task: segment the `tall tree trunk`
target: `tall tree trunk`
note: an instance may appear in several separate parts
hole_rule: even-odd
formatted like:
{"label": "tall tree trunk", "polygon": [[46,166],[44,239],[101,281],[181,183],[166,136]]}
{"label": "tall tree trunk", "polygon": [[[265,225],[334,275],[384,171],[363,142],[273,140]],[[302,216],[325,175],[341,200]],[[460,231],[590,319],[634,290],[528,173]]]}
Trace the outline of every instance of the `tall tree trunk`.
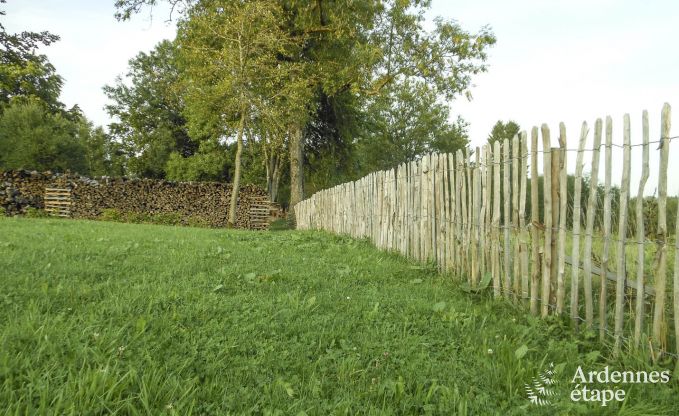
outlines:
{"label": "tall tree trunk", "polygon": [[304,177],[303,154],[303,148],[304,148],[302,128],[298,125],[294,125],[289,128],[290,140],[290,206],[291,210],[294,209],[294,205],[301,201],[304,196],[304,186],[303,181]]}
{"label": "tall tree trunk", "polygon": [[271,194],[270,192],[272,202],[276,202],[278,193],[281,176],[281,166],[282,156],[276,156],[271,185]]}
{"label": "tall tree trunk", "polygon": [[231,196],[228,222],[228,226],[231,228],[235,227],[237,204],[240,184],[241,170],[241,156],[243,148],[243,134],[244,132],[246,115],[244,109],[241,113],[237,136],[237,149],[234,164],[235,165]]}

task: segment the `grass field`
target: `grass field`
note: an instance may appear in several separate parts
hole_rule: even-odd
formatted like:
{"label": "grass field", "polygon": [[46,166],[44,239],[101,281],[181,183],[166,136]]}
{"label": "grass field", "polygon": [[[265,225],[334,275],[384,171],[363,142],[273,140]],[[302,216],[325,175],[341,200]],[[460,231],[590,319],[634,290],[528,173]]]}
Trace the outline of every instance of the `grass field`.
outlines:
{"label": "grass field", "polygon": [[[472,295],[462,292],[456,283],[396,255],[380,252],[365,242],[305,231],[251,232],[47,219],[0,218],[0,408],[10,415],[57,414],[207,414],[319,415],[342,414],[660,414],[679,414],[679,383],[625,385],[627,401],[607,405],[572,403],[568,398],[571,378],[579,364],[585,369],[651,370],[643,360],[630,356],[615,360],[589,336],[575,337],[565,321],[540,321],[505,302],[494,302],[486,292]],[[524,387],[553,361],[558,370],[557,395],[549,406],[537,407],[528,403]]]}

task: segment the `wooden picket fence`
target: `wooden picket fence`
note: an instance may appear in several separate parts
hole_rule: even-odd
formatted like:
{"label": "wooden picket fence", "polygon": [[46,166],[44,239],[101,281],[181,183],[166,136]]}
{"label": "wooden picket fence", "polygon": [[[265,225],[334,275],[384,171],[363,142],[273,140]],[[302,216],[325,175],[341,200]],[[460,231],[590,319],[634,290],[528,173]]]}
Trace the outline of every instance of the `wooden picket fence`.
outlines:
{"label": "wooden picket fence", "polygon": [[[523,131],[512,139],[477,148],[470,156],[470,149],[452,154],[429,154],[421,159],[319,192],[294,207],[297,229],[318,229],[372,240],[378,248],[397,252],[422,262],[435,262],[442,272],[465,278],[472,288],[477,287],[484,276],[492,276],[492,289],[495,297],[505,297],[524,304],[534,315],[569,314],[576,328],[582,321],[589,330],[598,330],[601,340],[612,334],[616,354],[624,344],[628,348],[647,348],[655,360],[673,350],[679,351],[679,261],[668,259],[669,242],[667,226],[667,183],[670,140],[670,105],[664,104],[661,117],[661,135],[658,141],[649,141],[648,114],[645,110],[642,117],[643,144],[631,145],[630,116],[624,115],[622,150],[623,164],[619,193],[612,192],[612,120],[607,116],[604,131],[602,119],[596,120],[592,146],[586,149],[589,127],[583,123],[577,147],[572,205],[568,206],[568,151],[565,126],[561,122],[557,147],[552,147],[549,127],[533,128],[530,135]],[[659,157],[657,209],[657,230],[653,241],[646,239],[644,226],[652,220],[644,217],[643,204],[645,185],[649,175],[650,144],[658,147]],[[643,170],[637,193],[635,230],[628,230],[631,155],[633,147],[639,150]],[[603,223],[594,229],[600,201],[599,171],[601,146],[604,150]],[[586,204],[582,207],[584,152],[591,152],[591,173],[586,183],[590,191]],[[617,230],[612,230],[612,202],[618,204]],[[675,237],[674,258],[679,260],[679,241]],[[651,259],[652,267],[645,267],[645,260]],[[538,158],[542,159],[542,172],[540,176]],[[595,239],[599,253],[592,251]],[[668,288],[668,280],[673,281],[673,289]],[[612,201],[612,195],[619,195],[618,201]],[[668,346],[673,338],[676,345]]]}

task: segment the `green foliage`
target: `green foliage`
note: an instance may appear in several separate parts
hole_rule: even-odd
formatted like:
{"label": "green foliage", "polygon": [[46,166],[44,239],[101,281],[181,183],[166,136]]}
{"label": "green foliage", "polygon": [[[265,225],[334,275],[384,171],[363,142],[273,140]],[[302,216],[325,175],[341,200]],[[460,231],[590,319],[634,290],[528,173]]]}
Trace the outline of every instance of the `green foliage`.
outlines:
{"label": "green foliage", "polygon": [[[310,2],[297,0],[232,2],[221,0],[187,2],[180,10],[180,29],[177,42],[183,58],[175,62],[184,82],[185,114],[192,135],[209,135],[233,138],[241,115],[247,114],[244,165],[248,182],[265,183],[274,195],[283,174],[273,174],[284,149],[296,155],[299,147],[289,139],[303,132],[303,160],[290,159],[291,166],[305,166],[307,193],[358,177],[370,170],[393,166],[431,151],[452,152],[466,144],[465,124],[461,119],[450,124],[448,107],[440,103],[468,93],[472,75],[485,71],[486,50],[496,41],[489,29],[484,27],[477,33],[468,32],[455,22],[437,19],[431,29],[426,28],[425,17],[431,2],[374,0],[357,2],[351,0]],[[126,20],[146,6],[156,5],[158,0],[117,0],[118,19]],[[175,156],[171,163],[176,172],[190,171]],[[283,200],[291,190],[298,198],[299,188],[286,187],[279,189]],[[286,179],[298,178],[298,174],[289,174]]]}
{"label": "green foliage", "polygon": [[50,113],[48,109],[38,101],[32,100],[24,102],[18,100],[6,107],[0,118],[0,167],[6,169],[27,169],[64,171],[69,170],[86,174],[87,168],[84,148],[82,143],[77,136],[79,126],[59,114]]}
{"label": "green foliage", "polygon": [[[0,22],[0,169],[29,169],[63,171],[67,170],[90,175],[119,175],[123,173],[124,163],[119,147],[99,128],[95,130],[76,104],[69,110],[58,100],[63,81],[44,55],[35,54],[39,46],[48,46],[60,38],[48,32],[22,32],[18,34],[8,34]],[[1,17],[6,14],[0,11]],[[6,1],[0,0],[0,5]]]}
{"label": "green foliage", "polygon": [[98,218],[103,221],[119,222],[141,224],[175,225],[183,225],[182,216],[178,213],[169,212],[165,213],[128,212],[123,212],[117,209],[112,208],[108,208],[102,210],[102,211]]}
{"label": "green foliage", "polygon": [[4,207],[0,206],[0,217],[6,215],[6,211]]}
{"label": "green foliage", "polygon": [[[498,141],[502,144],[505,139],[510,140],[510,144],[514,136],[518,134],[520,130],[520,126],[515,122],[511,120],[505,123],[500,120],[499,119],[493,127],[488,137],[488,143],[492,145],[494,142]],[[510,151],[511,153],[511,146]]]}
{"label": "green foliage", "polygon": [[180,81],[180,69],[177,63],[177,46],[172,42],[165,40],[160,43],[149,53],[142,52],[129,61],[129,71],[124,79],[119,76],[114,85],[104,87],[104,92],[112,103],[105,107],[110,116],[119,120],[109,125],[110,132],[123,146],[130,158],[129,167],[130,173],[140,177],[162,178],[166,177],[166,166],[173,152],[182,157],[189,157],[195,153],[199,145],[199,140],[195,140],[189,135],[187,121],[184,115],[185,108],[183,87]]}
{"label": "green foliage", "polygon": [[429,152],[452,153],[467,146],[466,124],[460,118],[454,124],[449,121],[449,107],[439,103],[436,94],[425,84],[403,83],[387,88],[385,92],[371,102],[367,110],[368,121],[362,137],[358,138],[357,149],[362,174],[395,167],[400,164],[416,160]]}
{"label": "green foliage", "polygon": [[99,215],[99,219],[100,219],[104,221],[125,222],[123,220],[123,215],[119,210],[112,208],[106,208],[102,210],[102,211]]}
{"label": "green foliage", "polygon": [[24,216],[28,218],[44,218],[49,217],[49,215],[45,210],[32,207],[27,207],[24,212]]}
{"label": "green foliage", "polygon": [[430,268],[420,267],[396,255],[377,251],[366,242],[320,233],[283,231],[274,233],[214,230],[52,219],[40,220],[1,218],[0,223],[0,269],[4,271],[0,307],[0,375],[0,404],[9,414],[82,413],[155,414],[295,414],[301,408],[308,414],[518,414],[677,414],[676,383],[633,385],[624,404],[612,403],[605,407],[570,402],[566,392],[546,411],[529,405],[523,386],[553,362],[559,370],[558,387],[567,388],[578,364],[586,370],[656,370],[640,357],[611,358],[608,347],[572,334],[567,320],[542,320],[528,316],[523,308],[492,300],[490,295],[470,297]]}
{"label": "green foliage", "polygon": [[179,152],[172,152],[165,167],[167,179],[175,181],[217,181],[225,179],[231,163],[225,146],[210,141],[206,141],[200,144],[200,149],[194,155],[187,157],[183,157]]}
{"label": "green foliage", "polygon": [[290,223],[290,222],[285,219],[280,219],[273,221],[269,226],[269,231],[281,231],[294,229],[294,228]]}
{"label": "green foliage", "polygon": [[[40,32],[30,32],[26,31],[15,34],[7,33],[4,27],[0,22],[0,105],[5,105],[17,97],[36,99],[43,103],[52,111],[63,110],[63,104],[58,101],[63,81],[45,55],[38,55],[34,52],[41,46],[48,46],[60,38],[46,31]],[[0,16],[5,16],[5,12],[0,10]],[[4,4],[6,0],[1,0],[0,4]]]}

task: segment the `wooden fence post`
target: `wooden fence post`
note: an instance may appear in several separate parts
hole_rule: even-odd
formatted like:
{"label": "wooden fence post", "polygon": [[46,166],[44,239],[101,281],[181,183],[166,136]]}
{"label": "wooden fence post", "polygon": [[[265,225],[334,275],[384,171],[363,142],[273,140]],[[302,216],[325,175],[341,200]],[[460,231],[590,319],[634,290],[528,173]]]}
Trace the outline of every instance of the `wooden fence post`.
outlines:
{"label": "wooden fence post", "polygon": [[531,131],[531,226],[531,240],[532,256],[531,275],[530,298],[530,310],[533,315],[538,315],[538,307],[539,279],[542,272],[538,259],[540,258],[539,247],[539,227],[540,222],[538,186],[539,186],[538,175],[538,158],[537,154],[538,148],[538,127],[533,127]]}
{"label": "wooden fence post", "polygon": [[580,240],[581,218],[581,197],[583,162],[584,149],[588,133],[587,123],[583,121],[576,160],[575,176],[574,181],[574,202],[572,226],[572,260],[573,264],[571,282],[571,317],[576,329],[579,322],[579,272]]}
{"label": "wooden fence post", "polygon": [[472,211],[471,209],[472,217],[471,225],[472,237],[472,264],[471,281],[472,287],[476,287],[479,274],[479,232],[480,204],[480,169],[479,165],[480,159],[480,150],[477,146],[475,153],[475,164],[472,170]]}
{"label": "wooden fence post", "polygon": [[637,247],[637,276],[636,299],[636,312],[634,334],[634,348],[638,349],[640,342],[642,329],[644,322],[644,281],[645,233],[643,210],[644,195],[643,194],[646,183],[650,175],[649,168],[649,133],[648,112],[644,110],[642,116],[642,136],[643,140],[642,163],[642,175],[639,182],[636,203],[636,225]]}
{"label": "wooden fence post", "polygon": [[511,222],[511,187],[510,183],[511,179],[511,164],[509,139],[505,139],[503,143],[503,158],[502,162],[504,182],[503,185],[503,200],[504,210],[503,221],[504,249],[504,296],[508,298],[513,296],[511,281],[512,283],[511,248],[510,234]]}
{"label": "wooden fence post", "polygon": [[623,168],[619,204],[618,254],[616,292],[615,319],[615,330],[614,328],[615,340],[614,353],[618,353],[621,347],[623,333],[624,297],[626,269],[625,248],[627,225],[628,205],[630,182],[629,176],[630,172],[631,141],[630,134],[630,121],[629,114],[625,114],[624,118],[623,137]]}
{"label": "wooden fence post", "polygon": [[545,228],[542,285],[542,292],[541,313],[542,317],[546,317],[549,313],[551,274],[552,258],[551,251],[553,219],[552,215],[551,168],[552,157],[551,156],[551,143],[548,125],[544,124],[541,127],[543,143],[543,191],[544,213],[544,224]]}
{"label": "wooden fence post", "polygon": [[501,294],[501,277],[499,251],[500,206],[500,178],[501,150],[499,141],[495,141],[493,154],[494,158],[493,167],[494,178],[493,191],[493,210],[492,233],[491,241],[492,240],[491,253],[493,260],[492,265],[494,296],[498,298]]}
{"label": "wooden fence post", "polygon": [[[603,232],[604,246],[602,251],[601,268],[604,271],[608,271],[611,237],[611,196],[610,191],[611,187],[612,165],[612,118],[607,115],[606,120],[605,162],[604,206],[604,228]],[[599,326],[599,337],[602,342],[605,338],[607,327],[607,282],[604,278],[600,287],[599,312],[600,319]]]}
{"label": "wooden fence post", "polygon": [[551,184],[552,206],[551,210],[552,214],[552,225],[551,242],[550,246],[551,250],[550,279],[550,303],[555,308],[557,301],[558,258],[558,249],[557,245],[558,239],[558,231],[560,211],[560,201],[559,197],[560,179],[560,168],[561,148],[552,147],[551,150]]}
{"label": "wooden fence post", "polygon": [[558,247],[557,293],[556,299],[556,314],[563,314],[565,294],[565,285],[564,281],[565,269],[566,231],[567,223],[567,144],[565,123],[561,122],[559,127],[560,131],[559,140],[560,147],[559,186],[559,224]]}
{"label": "wooden fence post", "polygon": [[521,296],[520,292],[521,288],[520,281],[520,250],[519,227],[519,195],[520,191],[519,184],[519,153],[520,147],[518,134],[516,134],[512,140],[512,183],[511,187],[512,201],[512,241],[513,251],[512,255],[513,259],[513,291],[514,299],[519,300]]}
{"label": "wooden fence post", "polygon": [[602,121],[599,117],[595,123],[592,163],[592,167],[586,217],[586,224],[583,257],[584,286],[585,298],[585,306],[586,324],[588,328],[592,328],[593,324],[593,303],[592,280],[592,238],[594,223],[596,217],[598,189],[599,151],[602,133]]}
{"label": "wooden fence post", "polygon": [[655,280],[655,304],[652,336],[655,352],[654,357],[659,358],[662,348],[665,344],[664,319],[666,280],[667,225],[666,218],[667,188],[667,175],[670,139],[670,129],[671,121],[670,117],[671,111],[669,104],[665,103],[662,110],[661,119],[661,133],[658,196],[658,216],[657,235],[656,239],[658,243],[656,259],[657,261]]}
{"label": "wooden fence post", "polygon": [[528,156],[527,151],[527,135],[525,131],[520,132],[520,182],[519,213],[520,243],[519,249],[520,253],[521,296],[524,301],[529,298],[529,288],[528,237],[529,239],[526,223],[527,170],[527,160]]}

